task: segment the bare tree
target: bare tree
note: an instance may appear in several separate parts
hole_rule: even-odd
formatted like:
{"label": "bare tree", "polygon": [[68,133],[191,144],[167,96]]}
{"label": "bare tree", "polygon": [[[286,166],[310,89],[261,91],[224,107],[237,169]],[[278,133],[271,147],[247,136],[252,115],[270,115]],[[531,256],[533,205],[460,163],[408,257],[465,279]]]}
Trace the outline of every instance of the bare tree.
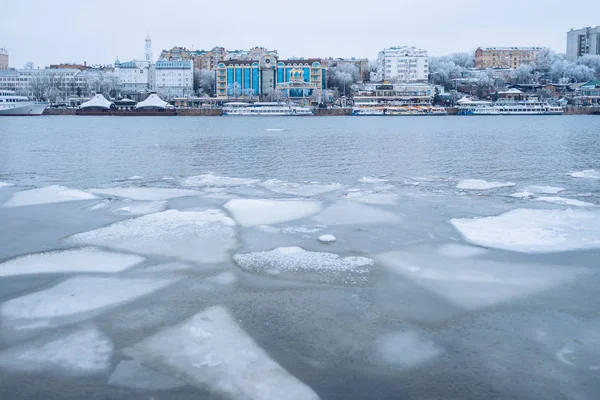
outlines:
{"label": "bare tree", "polygon": [[47,91],[49,87],[49,83],[45,75],[38,72],[34,72],[32,71],[29,77],[29,87],[32,95],[36,101],[41,101],[46,100]]}
{"label": "bare tree", "polygon": [[23,69],[30,70],[36,69],[35,68],[35,64],[31,61],[29,61],[24,64]]}

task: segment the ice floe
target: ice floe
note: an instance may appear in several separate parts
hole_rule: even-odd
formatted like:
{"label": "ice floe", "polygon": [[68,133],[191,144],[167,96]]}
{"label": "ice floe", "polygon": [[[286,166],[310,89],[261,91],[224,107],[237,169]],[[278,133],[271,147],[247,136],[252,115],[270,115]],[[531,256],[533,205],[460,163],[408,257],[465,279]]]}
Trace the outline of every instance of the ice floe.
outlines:
{"label": "ice floe", "polygon": [[489,251],[485,249],[480,247],[469,246],[467,245],[450,243],[443,245],[438,248],[438,253],[447,257],[464,258],[476,257],[484,254]]}
{"label": "ice floe", "polygon": [[86,209],[89,211],[98,211],[102,210],[107,209],[110,207],[110,201],[106,200],[92,206]]}
{"label": "ice floe", "polygon": [[174,375],[183,378],[189,383],[208,390],[215,394],[234,399],[268,400],[275,399],[298,400],[311,400],[320,398],[311,388],[290,374],[257,345],[248,334],[241,329],[226,309],[217,305],[201,312],[182,324],[164,330],[125,350],[125,354],[150,367],[154,367],[161,371],[173,371]]}
{"label": "ice floe", "polygon": [[365,177],[358,179],[358,182],[370,184],[374,184],[387,182],[388,180],[375,177]]}
{"label": "ice floe", "polygon": [[0,182],[0,188],[5,187],[15,186],[12,183],[2,182]]}
{"label": "ice floe", "polygon": [[129,199],[143,201],[157,201],[190,196],[200,196],[204,194],[203,192],[185,189],[148,187],[114,187],[116,188],[88,189],[92,193]]}
{"label": "ice floe", "polygon": [[[140,297],[147,295],[172,283],[174,279],[129,279],[94,277],[75,277],[62,282],[50,288],[9,300],[2,305],[0,312],[4,318],[12,320],[10,325],[18,329],[27,329],[32,327],[49,326],[58,326],[94,316],[108,308],[128,302]],[[30,321],[36,321],[39,323],[30,325]]]}
{"label": "ice floe", "polygon": [[416,283],[419,287],[427,289],[456,306],[468,310],[477,309],[528,296],[574,280],[590,272],[584,268],[568,266],[568,267],[531,264],[519,264],[511,262],[499,262],[476,259],[445,257],[435,253],[427,254],[396,251],[377,255],[375,259],[385,265],[393,272]]}
{"label": "ice floe", "polygon": [[272,132],[276,132],[285,131],[285,129],[281,128],[267,128],[266,131]]}
{"label": "ice floe", "polygon": [[147,215],[140,217],[117,222],[105,227],[71,236],[65,239],[66,243],[94,245],[113,248],[136,253],[175,257],[191,261],[206,263],[215,263],[225,261],[229,258],[227,252],[237,245],[235,237],[235,222],[220,210],[190,211],[167,210],[162,212]]}
{"label": "ice floe", "polygon": [[337,190],[343,187],[342,185],[336,183],[328,184],[317,182],[294,183],[276,179],[272,179],[262,182],[260,186],[272,192],[297,196],[313,196]]}
{"label": "ice floe", "polygon": [[588,169],[590,170],[585,170],[577,172],[573,172],[569,174],[570,176],[578,178],[599,179],[600,179],[600,171],[598,171],[594,169]]}
{"label": "ice floe", "polygon": [[119,215],[131,215],[133,216],[149,214],[158,212],[166,210],[167,202],[165,201],[154,201],[152,202],[141,202],[133,203],[125,207],[123,207],[113,210],[113,213]]}
{"label": "ice floe", "polygon": [[325,227],[321,225],[304,225],[302,226],[289,226],[282,229],[281,228],[281,232],[288,235],[301,234],[306,234],[315,233],[320,231],[324,229]]}
{"label": "ice floe", "polygon": [[368,282],[370,276],[371,268],[375,263],[372,259],[364,257],[343,257],[332,253],[307,251],[299,247],[281,247],[270,251],[266,251],[233,255],[233,260],[244,271],[280,277],[284,279],[296,279],[321,283],[362,284]]}
{"label": "ice floe", "polygon": [[193,176],[187,178],[183,180],[182,184],[183,186],[200,187],[210,187],[214,186],[223,187],[244,186],[257,184],[261,181],[257,179],[243,178],[239,178],[227,177],[210,174],[205,174],[201,175]]}
{"label": "ice floe", "polygon": [[216,284],[226,286],[231,285],[237,282],[237,278],[236,274],[232,271],[226,271],[205,279],[207,283]]}
{"label": "ice floe", "polygon": [[468,240],[476,244],[486,247],[494,247],[513,251],[537,253],[566,251],[580,249],[600,248],[600,212],[585,210],[556,210],[516,209],[497,216],[477,218],[451,219],[451,223]]}
{"label": "ice floe", "polygon": [[291,199],[282,199],[278,200],[268,199],[233,199],[226,203],[224,207],[228,210],[236,221],[241,225],[247,227],[262,225],[274,224],[304,218],[313,215],[320,211],[322,207],[320,202],[311,200]]}
{"label": "ice floe", "polygon": [[392,205],[397,204],[398,200],[398,196],[393,193],[376,192],[368,190],[369,191],[353,191],[346,194],[343,198],[347,200],[355,201],[369,204]]}
{"label": "ice floe", "polygon": [[126,179],[130,180],[142,180],[144,179],[143,176],[134,175],[136,176],[132,176]]}
{"label": "ice floe", "polygon": [[386,335],[378,339],[377,344],[377,350],[380,356],[389,364],[397,367],[406,368],[412,368],[431,360],[437,357],[443,353],[442,348],[433,342],[412,331],[399,332]]}
{"label": "ice floe", "polygon": [[13,259],[0,264],[0,277],[7,276],[31,274],[64,273],[80,272],[101,273],[112,273],[122,271],[144,261],[143,257],[137,255],[121,254],[104,251],[92,248],[82,248],[80,249],[50,252],[45,253],[31,254]]}
{"label": "ice floe", "polygon": [[329,234],[325,234],[318,237],[318,241],[325,243],[331,243],[336,241],[337,240],[335,236]]}
{"label": "ice floe", "polygon": [[108,385],[127,387],[146,390],[167,390],[185,386],[185,383],[169,376],[164,375],[147,367],[142,366],[138,361],[132,360],[124,360],[119,363],[110,377],[108,381]]}
{"label": "ice floe", "polygon": [[60,371],[75,375],[91,375],[104,372],[109,366],[112,355],[113,346],[110,340],[95,327],[87,327],[74,331],[67,335],[48,341],[43,340],[27,343],[0,352],[0,366],[9,370],[29,372],[37,372],[46,370],[50,372]]}
{"label": "ice floe", "polygon": [[489,182],[485,180],[477,179],[461,179],[456,186],[457,189],[476,190],[484,190],[497,188],[508,187],[512,187],[516,185],[515,183],[511,182]]}
{"label": "ice floe", "polygon": [[556,194],[566,189],[559,187],[547,186],[543,186],[533,185],[527,187],[526,190],[534,193],[549,194]]}
{"label": "ice floe", "polygon": [[400,222],[400,216],[396,214],[358,203],[349,201],[340,201],[326,208],[320,213],[314,217],[317,222],[328,225],[363,224],[392,223]]}
{"label": "ice floe", "polygon": [[13,207],[35,205],[55,203],[88,200],[96,199],[98,197],[86,192],[57,185],[50,186],[22,191],[11,194],[13,195],[4,203],[2,207]]}
{"label": "ice floe", "polygon": [[569,206],[584,207],[599,207],[596,204],[575,199],[571,199],[567,198],[553,196],[551,197],[539,197],[535,200]]}
{"label": "ice floe", "polygon": [[522,199],[532,198],[534,195],[533,193],[526,191],[520,191],[522,192],[517,192],[510,195],[510,197]]}

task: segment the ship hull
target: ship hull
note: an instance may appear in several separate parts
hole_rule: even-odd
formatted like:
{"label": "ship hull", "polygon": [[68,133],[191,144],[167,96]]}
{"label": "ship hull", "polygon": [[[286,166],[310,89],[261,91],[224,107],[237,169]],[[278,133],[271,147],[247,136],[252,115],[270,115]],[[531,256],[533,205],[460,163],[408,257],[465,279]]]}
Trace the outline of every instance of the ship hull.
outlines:
{"label": "ship hull", "polygon": [[13,107],[0,107],[0,116],[37,116],[42,115],[47,106],[47,103],[36,103],[32,102],[30,103],[26,103]]}

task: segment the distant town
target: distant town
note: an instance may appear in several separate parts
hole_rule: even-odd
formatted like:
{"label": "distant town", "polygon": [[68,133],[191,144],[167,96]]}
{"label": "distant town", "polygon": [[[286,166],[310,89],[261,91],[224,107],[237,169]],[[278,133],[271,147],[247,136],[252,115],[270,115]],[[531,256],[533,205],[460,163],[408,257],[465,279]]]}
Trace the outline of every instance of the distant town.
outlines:
{"label": "distant town", "polygon": [[405,45],[382,49],[375,59],[321,57],[282,59],[277,50],[259,47],[243,50],[228,50],[220,46],[209,50],[196,50],[175,46],[154,56],[151,37],[146,37],[139,55],[132,54],[104,65],[89,65],[85,63],[59,63],[42,67],[30,62],[18,67],[11,66],[8,49],[0,48],[0,90],[7,90],[36,101],[48,102],[55,107],[76,107],[98,94],[112,101],[143,101],[153,94],[179,108],[211,108],[235,101],[291,102],[316,107],[344,107],[364,103],[374,104],[393,103],[453,106],[461,99],[496,101],[500,99],[521,100],[532,98],[563,105],[600,107],[600,26],[569,30],[566,34],[567,52],[561,55],[545,47],[480,47],[469,53],[455,53],[440,57],[430,57],[427,50]]}

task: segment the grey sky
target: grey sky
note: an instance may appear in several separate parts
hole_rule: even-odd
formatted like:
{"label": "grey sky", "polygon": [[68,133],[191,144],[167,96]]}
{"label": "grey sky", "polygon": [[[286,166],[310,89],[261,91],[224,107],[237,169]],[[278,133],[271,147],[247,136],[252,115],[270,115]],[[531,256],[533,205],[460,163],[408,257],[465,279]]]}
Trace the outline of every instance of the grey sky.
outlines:
{"label": "grey sky", "polygon": [[155,57],[163,49],[178,45],[196,49],[209,49],[217,45],[232,49],[246,49],[257,45],[279,50],[282,57],[345,57],[350,56],[375,58],[380,49],[395,45],[414,45],[428,50],[432,56],[459,51],[467,51],[478,46],[548,46],[559,52],[565,52],[567,30],[571,28],[600,25],[600,0],[584,0],[573,2],[562,0],[511,0],[489,1],[465,0],[381,0],[377,1],[359,0],[257,0],[195,1],[177,0],[105,1],[57,0],[3,1],[0,34],[0,46],[9,49],[11,66],[20,68],[27,60],[43,66],[53,63],[86,61],[90,64],[110,64],[118,56],[123,61],[142,58],[146,33],[152,37]]}

